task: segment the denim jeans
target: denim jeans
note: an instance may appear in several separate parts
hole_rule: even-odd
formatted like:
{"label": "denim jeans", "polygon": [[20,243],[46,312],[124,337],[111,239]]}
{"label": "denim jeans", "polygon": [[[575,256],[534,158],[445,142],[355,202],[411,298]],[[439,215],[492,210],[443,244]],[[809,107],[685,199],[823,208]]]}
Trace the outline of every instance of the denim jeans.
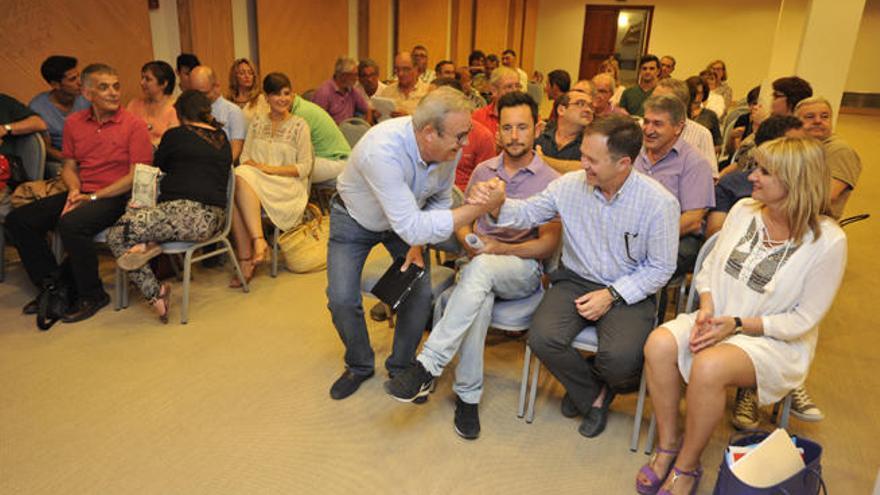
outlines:
{"label": "denim jeans", "polygon": [[[374,353],[371,346],[365,322],[361,291],[361,277],[366,258],[376,244],[382,243],[392,257],[405,257],[410,247],[393,231],[374,232],[364,228],[350,216],[344,206],[334,199],[331,205],[327,268],[328,284],[327,288],[328,304],[334,325],[346,349],[344,359],[347,368],[353,373],[359,375],[368,375],[374,371]],[[405,300],[398,308],[392,351],[385,363],[386,368],[390,374],[395,374],[414,364],[414,355],[430,317],[432,297],[429,256],[424,256],[426,274],[418,280]]]}
{"label": "denim jeans", "polygon": [[438,377],[460,348],[460,353],[453,390],[464,402],[472,404],[479,403],[482,391],[484,342],[492,317],[492,311],[495,298],[508,299],[520,299],[531,295],[539,288],[541,281],[541,264],[534,259],[523,259],[515,256],[483,254],[472,259],[460,272],[460,278],[451,295],[442,318],[436,323],[420,354],[417,358],[431,374]]}

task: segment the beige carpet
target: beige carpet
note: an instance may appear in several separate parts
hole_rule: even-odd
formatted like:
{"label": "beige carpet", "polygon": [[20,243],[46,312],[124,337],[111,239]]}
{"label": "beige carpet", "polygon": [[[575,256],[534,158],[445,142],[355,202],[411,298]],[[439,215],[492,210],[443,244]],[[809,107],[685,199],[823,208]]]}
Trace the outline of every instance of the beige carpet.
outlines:
{"label": "beige carpet", "polygon": [[[196,269],[189,325],[179,325],[180,286],[176,284],[171,324],[162,327],[139,300],[120,313],[108,308],[89,321],[38,333],[32,319],[18,314],[32,294],[19,263],[12,262],[0,291],[0,494],[103,493],[577,493],[600,494],[632,493],[634,475],[647,456],[628,450],[635,396],[616,399],[606,433],[592,441],[577,435],[577,422],[558,413],[562,388],[543,372],[535,422],[529,426],[515,415],[523,348],[522,340],[491,336],[486,359],[486,390],[481,408],[482,436],[472,443],[460,439],[452,430],[453,398],[450,373],[445,374],[427,405],[416,406],[392,401],[381,388],[392,335],[385,324],[369,324],[380,372],[347,401],[331,401],[327,390],[342,368],[342,348],[325,307],[324,273],[305,275],[282,273],[276,280],[261,272],[248,295],[226,288],[227,271]],[[834,307],[824,323],[808,388],[828,416],[821,424],[792,423],[792,431],[823,443],[825,476],[832,494],[868,494],[880,465],[880,398],[878,318],[873,309],[880,297],[875,278],[880,271],[878,257],[880,154],[874,143],[880,130],[879,118],[843,116],[840,133],[859,150],[866,168],[847,213],[869,211],[875,218],[848,228],[850,251],[847,276]],[[703,460],[707,473],[699,493],[711,493],[722,449],[732,429],[725,423],[718,427]],[[106,259],[101,271],[110,290],[112,266]]]}

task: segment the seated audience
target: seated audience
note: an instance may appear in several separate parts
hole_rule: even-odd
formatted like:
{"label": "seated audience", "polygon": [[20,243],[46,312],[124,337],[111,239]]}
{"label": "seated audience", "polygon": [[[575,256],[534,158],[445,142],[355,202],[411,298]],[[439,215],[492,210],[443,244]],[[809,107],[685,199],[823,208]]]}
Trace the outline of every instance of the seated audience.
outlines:
{"label": "seated audience", "polygon": [[496,108],[497,101],[506,94],[511,92],[523,90],[516,72],[507,67],[501,67],[493,70],[490,80],[492,95],[492,101],[484,107],[477,110],[473,113],[473,119],[478,122],[484,125],[493,135],[497,135],[498,125],[498,114]]}
{"label": "seated audience", "polygon": [[312,98],[313,102],[325,110],[333,119],[338,124],[347,119],[358,116],[371,122],[370,107],[364,94],[356,90],[354,86],[358,79],[358,65],[356,59],[345,57],[341,57],[336,60],[333,77],[318,86]]}
{"label": "seated audience", "polygon": [[[77,298],[62,320],[71,323],[89,318],[111,301],[98,275],[98,263],[94,236],[114,223],[123,214],[131,186],[134,163],[152,163],[152,148],[146,122],[121,108],[119,79],[115,70],[105,64],[91,64],[82,71],[83,94],[91,104],[91,108],[70,114],[65,124],[62,147],[64,160],[60,176],[69,191],[47,197],[13,210],[6,219],[5,226],[15,244],[31,282],[40,289],[47,278],[69,271],[61,270],[47,241],[48,231],[58,232],[68,255],[67,263],[72,280],[68,281],[75,290]],[[26,314],[37,313],[35,300],[28,303],[23,310]]]}
{"label": "seated audience", "polygon": [[[700,457],[724,413],[728,387],[756,387],[759,404],[774,404],[805,380],[816,348],[818,324],[832,304],[845,270],[847,245],[846,236],[833,220],[822,215],[828,203],[829,176],[820,143],[808,138],[782,138],[761,145],[757,155],[758,166],[749,177],[754,185],[753,198],[740,201],[733,209],[693,284],[699,296],[699,311],[680,315],[652,332],[645,347],[646,376],[658,428],[658,448],[649,462],[640,471],[636,481],[639,493],[654,493],[662,486],[663,493],[695,493],[703,472]],[[678,426],[682,379],[687,382],[685,432],[680,433]]]}
{"label": "seated audience", "polygon": [[227,201],[227,187],[232,160],[230,146],[225,134],[211,115],[211,101],[203,94],[194,90],[187,90],[174,103],[181,126],[166,131],[155,154],[153,164],[162,171],[161,191],[155,207],[129,208],[108,232],[107,242],[122,269],[128,270],[128,276],[156,312],[163,323],[168,323],[171,286],[166,283],[160,285],[147,260],[161,253],[160,243],[172,241],[202,242],[215,236],[224,226]]}
{"label": "seated audience", "polygon": [[459,82],[462,87],[462,90],[471,102],[475,109],[481,108],[486,105],[486,101],[481,95],[479,91],[473,86],[472,81],[473,79],[470,71],[468,67],[461,67],[456,70],[455,79]]}
{"label": "seated audience", "polygon": [[380,71],[378,65],[371,59],[367,58],[361,60],[358,65],[358,80],[359,88],[363,90],[367,97],[372,97],[378,93],[382,92],[386,86],[380,79],[379,75]]}
{"label": "seated audience", "polygon": [[526,72],[518,66],[516,52],[511,49],[507,49],[502,52],[501,63],[505,67],[515,70],[519,77],[520,86],[524,92],[528,88],[528,76]]}
{"label": "seated audience", "polygon": [[[761,110],[758,99],[760,91],[760,86],[756,86],[748,92],[746,102],[748,106],[749,112],[740,116],[735,120],[729,140],[723,145],[726,147],[725,152],[731,155],[742,144],[742,140],[752,134],[754,130],[760,122],[760,116],[758,115]],[[729,173],[726,168],[721,171],[722,175]]]}
{"label": "seated audience", "polygon": [[717,76],[712,70],[707,69],[700,72],[699,76],[707,85],[711,89],[703,104],[704,108],[710,109],[719,116],[724,116],[726,109],[726,107],[723,96],[716,91],[719,86]]}
{"label": "seated audience", "polygon": [[242,111],[239,107],[222,96],[219,83],[213,70],[206,66],[199,66],[190,71],[190,88],[203,92],[212,102],[212,115],[218,123],[222,124],[222,129],[226,134],[231,146],[233,161],[237,163],[239,159],[248,127],[247,121]]}
{"label": "seated audience", "polygon": [[475,50],[469,54],[468,61],[468,69],[471,74],[473,87],[482,95],[488,94],[490,93],[488,80],[489,74],[486,67],[486,55],[481,50]]}
{"label": "seated audience", "polygon": [[201,64],[197,56],[189,53],[181,53],[176,60],[177,77],[179,81],[179,86],[181,91],[192,89],[190,83],[190,72]]}
{"label": "seated audience", "polygon": [[712,142],[717,148],[721,143],[721,134],[719,117],[713,110],[702,108],[702,103],[705,95],[709,94],[708,86],[702,79],[697,76],[689,77],[685,82],[690,94],[690,103],[688,113],[688,118],[701,125],[711,132]]}
{"label": "seated audience", "polygon": [[332,180],[340,174],[346,163],[351,152],[351,147],[338,126],[324,109],[295,93],[290,113],[305,120],[308,125],[314,156],[314,162],[311,174],[311,183],[316,184]]}
{"label": "seated audience", "polygon": [[613,96],[611,97],[611,101],[614,105],[619,107],[619,103],[623,93],[626,88],[621,82],[619,74],[619,64],[617,60],[613,55],[600,64],[599,69],[599,73],[607,73],[614,79],[615,85],[615,90]]}
{"label": "seated audience", "polygon": [[234,61],[230,69],[228,91],[226,99],[238,105],[242,111],[247,123],[257,114],[268,112],[269,108],[264,95],[261,90],[259,75],[254,65],[246,58],[241,58]]}
{"label": "seated audience", "polygon": [[179,125],[172,95],[175,87],[175,77],[173,68],[164,61],[152,61],[145,64],[141,70],[141,79],[140,83],[143,97],[131,99],[126,108],[129,112],[143,119],[147,124],[153,146],[158,146],[163,134],[168,129]]}
{"label": "seated audience", "polygon": [[713,91],[722,96],[725,108],[729,108],[734,101],[732,88],[727,83],[728,76],[727,72],[726,65],[722,60],[715,60],[708,65],[708,69],[715,73],[717,84]]}
{"label": "seated audience", "polygon": [[660,72],[659,79],[665,79],[670,78],[675,69],[676,62],[675,58],[669,55],[666,55],[660,58]]}
{"label": "seated audience", "polygon": [[[713,178],[718,176],[717,163],[717,159],[711,133],[709,130],[689,118],[686,112],[684,126],[680,137],[697,150],[705,157],[712,169]],[[660,81],[655,89],[653,94],[658,96],[662,95],[676,97],[683,105],[686,110],[691,104],[691,95],[686,83],[677,79],[669,78]]]}
{"label": "seated audience", "polygon": [[568,92],[571,86],[571,78],[567,71],[557,69],[548,73],[545,85],[545,93],[548,99],[554,103],[548,121],[555,121],[557,117],[557,99],[562,95]]}
{"label": "seated audience", "polygon": [[388,98],[395,102],[396,109],[391,115],[395,117],[411,114],[427,91],[427,83],[422,82],[413,63],[413,59],[409,52],[401,52],[394,58],[394,69],[397,80],[384,88],[381,92],[377,92],[376,96]]}
{"label": "seated audience", "polygon": [[5,157],[10,167],[10,175],[12,167],[21,164],[21,158],[13,154],[14,149],[13,145],[18,136],[47,131],[47,125],[37,113],[14,98],[0,92],[0,156]]}
{"label": "seated audience", "polygon": [[617,89],[615,81],[612,75],[604,72],[599,72],[591,81],[593,89],[593,107],[594,113],[597,118],[604,117],[614,114],[621,115],[628,115],[625,109],[618,106],[612,101]]}
{"label": "seated audience", "polygon": [[643,105],[646,99],[650,97],[657,85],[659,72],[659,59],[654,55],[649,54],[642,57],[639,66],[639,75],[638,84],[624,90],[618,104],[631,115],[642,117],[644,114],[644,109]]}
{"label": "seated audience", "polygon": [[[396,375],[386,385],[386,391],[398,400],[409,402],[428,394],[434,381],[460,350],[460,358],[455,370],[454,390],[457,396],[454,419],[455,432],[466,439],[476,439],[480,432],[478,407],[482,393],[484,344],[495,298],[514,300],[530,296],[540,289],[543,270],[541,260],[551,256],[557,250],[562,228],[558,221],[552,221],[537,228],[511,229],[492,227],[484,217],[474,223],[464,225],[454,232],[470,259],[461,271],[442,316],[437,322],[413,365]],[[532,149],[538,115],[538,106],[528,94],[512,91],[498,101],[502,153],[478,166],[470,180],[472,184],[495,179],[507,184],[506,195],[514,199],[525,199],[541,192],[558,176]],[[464,239],[475,233],[485,246],[478,250],[471,248]]]}
{"label": "seated audience", "polygon": [[436,64],[435,69],[435,78],[456,78],[456,70],[455,65],[452,61],[446,60],[442,60]]}
{"label": "seated audience", "polygon": [[417,74],[418,79],[425,85],[429,84],[436,76],[434,70],[428,67],[428,50],[422,45],[415,45],[411,52],[412,61]]}
{"label": "seated audience", "polygon": [[[233,230],[239,262],[245,279],[250,280],[257,266],[267,259],[269,247],[263,235],[261,208],[265,211],[272,223],[284,232],[300,224],[308,200],[309,192],[309,181],[314,159],[308,124],[303,119],[291,114],[292,86],[286,75],[279,73],[271,73],[264,78],[263,87],[270,109],[268,113],[255,115],[250,124],[241,155],[240,165],[236,167],[235,212],[233,219]],[[235,276],[230,285],[237,288],[241,283]]]}
{"label": "seated audience", "polygon": [[643,122],[644,146],[633,164],[635,169],[655,179],[676,197],[680,208],[678,256],[675,275],[688,273],[692,269],[703,240],[702,231],[704,218],[708,209],[715,205],[714,186],[711,166],[707,159],[681,136],[686,121],[685,106],[679,98],[666,95],[654,95],[645,102],[645,116]]}
{"label": "seated audience", "polygon": [[[72,113],[88,108],[89,103],[82,95],[81,81],[76,58],[67,56],[54,55],[47,58],[41,65],[40,71],[43,78],[50,86],[51,90],[37,94],[29,103],[29,107],[40,116],[47,125],[49,138],[46,142],[47,160],[60,163],[62,159],[62,132],[66,118]],[[47,176],[55,176],[53,172]]]}
{"label": "seated audience", "polygon": [[[469,204],[485,205],[493,210],[502,205],[493,227],[527,229],[561,218],[564,232],[560,267],[550,275],[551,285],[534,315],[528,337],[529,346],[567,391],[562,403],[562,412],[566,417],[585,416],[578,430],[583,436],[594,437],[604,431],[609,407],[616,393],[630,392],[638,388],[643,360],[641,350],[653,326],[655,311],[654,293],[666,284],[675,268],[676,237],[674,233],[679,210],[675,198],[659,183],[633,170],[632,165],[642,145],[642,133],[637,124],[629,117],[612,116],[594,121],[586,130],[582,147],[584,171],[565,174],[553,182],[542,192],[526,200],[505,199],[503,181],[472,184],[468,197]],[[599,349],[594,358],[586,359],[570,344],[587,325],[596,325]]]}
{"label": "seated audience", "polygon": [[580,169],[581,146],[584,130],[594,119],[590,95],[576,90],[572,90],[558,98],[559,116],[555,123],[548,123],[543,131],[534,142],[539,147],[543,159],[552,159],[547,163],[561,174]]}
{"label": "seated audience", "polygon": [[491,76],[492,72],[500,66],[500,60],[496,54],[492,53],[487,55],[485,61],[485,70],[487,77]]}
{"label": "seated audience", "polygon": [[772,85],[773,91],[773,97],[770,110],[770,115],[793,115],[795,108],[799,102],[813,95],[812,86],[805,80],[797,76],[781,77],[773,81]]}

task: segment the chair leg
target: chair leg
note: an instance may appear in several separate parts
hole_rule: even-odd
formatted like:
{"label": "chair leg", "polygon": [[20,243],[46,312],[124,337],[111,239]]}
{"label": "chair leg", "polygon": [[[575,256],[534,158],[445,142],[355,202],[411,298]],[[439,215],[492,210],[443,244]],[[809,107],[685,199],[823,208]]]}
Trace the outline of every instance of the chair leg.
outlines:
{"label": "chair leg", "polygon": [[526,420],[527,423],[532,423],[534,419],[538,380],[541,363],[539,359],[535,355],[534,360],[534,367],[532,372],[531,387],[529,399],[528,410]]}
{"label": "chair leg", "polygon": [[0,282],[3,282],[5,279],[5,233],[3,229],[2,225],[0,225]]}
{"label": "chair leg", "polygon": [[249,287],[247,282],[243,276],[237,258],[232,254],[234,253],[228,239],[224,238],[222,242],[225,244],[227,252],[230,256],[229,257],[232,261],[233,266],[236,274],[238,278],[242,285],[242,289],[245,293],[249,292]]}
{"label": "chair leg", "polygon": [[525,413],[525,408],[526,394],[528,389],[529,367],[531,359],[531,348],[526,343],[524,354],[520,390],[518,401],[517,418],[523,418]]}
{"label": "chair leg", "polygon": [[279,238],[279,227],[274,227],[272,243],[272,252],[271,269],[270,274],[273,278],[277,277],[278,270],[279,248],[278,240]]}
{"label": "chair leg", "polygon": [[653,450],[654,443],[656,431],[656,417],[652,413],[648,431],[648,436],[646,445],[645,454],[651,454]]}
{"label": "chair leg", "polygon": [[121,286],[122,290],[121,294],[122,296],[121,300],[123,309],[128,308],[129,304],[129,287],[127,273],[128,272],[122,271],[121,278]]}
{"label": "chair leg", "polygon": [[123,293],[122,284],[123,270],[117,265],[115,268],[115,293],[114,310],[118,311],[122,309],[122,291]]}
{"label": "chair leg", "polygon": [[643,366],[641,377],[637,402],[637,407],[635,413],[632,436],[630,446],[630,450],[635,453],[638,449],[641,426],[642,424],[647,389],[646,391],[646,373]]}
{"label": "chair leg", "polygon": [[786,430],[788,426],[791,407],[792,397],[789,393],[785,398],[783,404],[779,427]]}
{"label": "chair leg", "polygon": [[185,324],[188,322],[189,294],[191,277],[192,255],[194,250],[187,250],[185,256],[184,262],[183,297],[181,309],[181,324]]}

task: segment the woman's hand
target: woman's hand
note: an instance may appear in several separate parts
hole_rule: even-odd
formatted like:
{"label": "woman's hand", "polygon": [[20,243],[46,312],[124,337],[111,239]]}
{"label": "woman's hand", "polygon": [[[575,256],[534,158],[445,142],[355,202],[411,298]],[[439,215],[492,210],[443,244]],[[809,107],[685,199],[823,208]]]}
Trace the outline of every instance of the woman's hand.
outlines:
{"label": "woman's hand", "polygon": [[712,317],[703,331],[700,331],[696,338],[691,338],[689,347],[692,353],[697,353],[704,349],[715,345],[734,333],[736,325],[734,318],[729,316]]}
{"label": "woman's hand", "polygon": [[247,161],[240,163],[243,165],[247,165],[255,168],[260,171],[266,173],[270,173],[266,171],[266,167],[263,163],[258,163],[251,159],[245,160]]}
{"label": "woman's hand", "polygon": [[704,331],[708,331],[710,328],[710,322],[714,315],[714,302],[712,298],[711,292],[705,292],[699,295],[700,301],[700,308],[697,314],[696,320],[690,335],[689,342],[693,345],[694,340],[698,338]]}

